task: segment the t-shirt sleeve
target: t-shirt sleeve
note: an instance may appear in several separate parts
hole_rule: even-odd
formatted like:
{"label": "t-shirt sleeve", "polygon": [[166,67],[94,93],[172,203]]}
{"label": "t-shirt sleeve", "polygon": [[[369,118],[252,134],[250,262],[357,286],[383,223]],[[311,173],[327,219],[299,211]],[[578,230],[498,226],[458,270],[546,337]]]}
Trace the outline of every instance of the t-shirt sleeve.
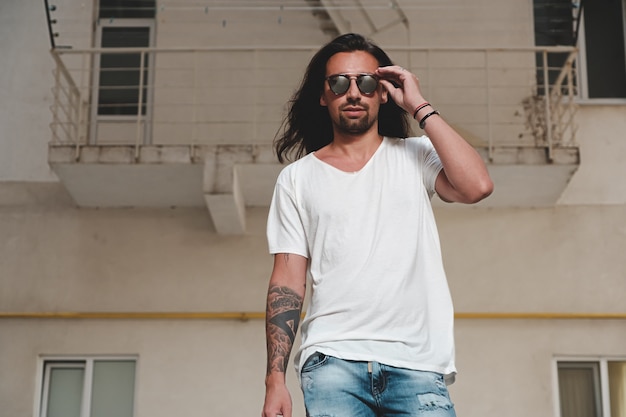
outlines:
{"label": "t-shirt sleeve", "polygon": [[444,168],[439,157],[433,146],[429,143],[429,148],[426,153],[425,157],[424,170],[424,175],[423,175],[425,187],[426,187],[431,199],[435,192],[435,185],[436,179],[440,172]]}
{"label": "t-shirt sleeve", "polygon": [[424,186],[430,198],[435,194],[435,183],[440,171],[443,167],[440,158],[430,140],[427,136],[421,136],[423,137],[416,138],[418,158],[420,160],[422,169],[422,178]]}
{"label": "t-shirt sleeve", "polygon": [[274,190],[269,212],[267,226],[267,235],[269,250],[270,254],[285,253],[290,253],[300,255],[308,258],[308,254],[306,237],[297,204],[293,195],[281,182],[279,178]]}

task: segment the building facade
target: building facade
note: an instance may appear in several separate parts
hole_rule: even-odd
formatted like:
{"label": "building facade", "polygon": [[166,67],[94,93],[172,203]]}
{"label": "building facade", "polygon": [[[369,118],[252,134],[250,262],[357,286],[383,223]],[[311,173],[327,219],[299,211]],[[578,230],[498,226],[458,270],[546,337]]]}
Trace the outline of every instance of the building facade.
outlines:
{"label": "building facade", "polygon": [[[5,417],[47,417],[259,415],[264,398],[265,344],[263,313],[272,260],[265,239],[267,205],[280,168],[270,148],[289,99],[314,51],[338,34],[353,31],[367,35],[388,51],[394,61],[418,74],[427,97],[483,156],[496,183],[493,196],[473,207],[434,202],[447,273],[455,306],[458,378],[450,389],[459,416],[620,417],[626,415],[626,195],[626,89],[625,0],[575,3],[548,0],[414,1],[305,0],[218,2],[127,0],[32,2],[11,0],[0,3],[0,87],[0,389],[0,409]],[[305,416],[295,373],[288,374],[296,417]]]}

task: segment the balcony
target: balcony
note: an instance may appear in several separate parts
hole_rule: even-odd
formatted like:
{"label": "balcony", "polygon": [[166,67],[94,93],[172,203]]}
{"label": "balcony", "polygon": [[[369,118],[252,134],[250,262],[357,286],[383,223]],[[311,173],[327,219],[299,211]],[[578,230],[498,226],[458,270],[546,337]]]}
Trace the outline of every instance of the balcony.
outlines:
{"label": "balcony", "polygon": [[[207,206],[219,234],[245,234],[245,207],[268,205],[275,179],[282,166],[276,162],[270,145],[281,123],[288,100],[300,81],[306,65],[319,46],[287,47],[53,49],[52,55],[56,63],[52,131],[48,162],[77,204],[86,207],[144,207]],[[456,48],[436,49],[385,47],[396,62],[419,75],[424,95],[439,108],[444,117],[477,149],[487,163],[497,187],[493,195],[478,205],[491,207],[554,205],[580,163],[575,138],[575,86],[574,69],[575,49],[564,47],[501,49]],[[543,65],[560,56],[559,66]],[[134,64],[114,65],[110,62],[129,62]]]}

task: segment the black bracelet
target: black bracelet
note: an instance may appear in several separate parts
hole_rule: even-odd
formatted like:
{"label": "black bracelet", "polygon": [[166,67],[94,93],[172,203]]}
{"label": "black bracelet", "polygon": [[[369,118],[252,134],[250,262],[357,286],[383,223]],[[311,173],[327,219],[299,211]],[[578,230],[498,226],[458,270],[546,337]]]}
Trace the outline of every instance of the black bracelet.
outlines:
{"label": "black bracelet", "polygon": [[439,115],[440,113],[436,110],[433,111],[425,115],[419,122],[419,128],[423,130],[425,126],[426,119],[433,115]]}

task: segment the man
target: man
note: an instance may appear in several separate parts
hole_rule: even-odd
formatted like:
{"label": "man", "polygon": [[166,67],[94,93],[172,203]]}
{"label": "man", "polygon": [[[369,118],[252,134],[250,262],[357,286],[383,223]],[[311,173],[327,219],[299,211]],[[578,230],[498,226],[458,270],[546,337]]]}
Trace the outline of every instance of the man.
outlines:
{"label": "man", "polygon": [[[287,166],[278,177],[268,219],[268,242],[275,261],[268,289],[266,326],[268,358],[263,417],[292,416],[291,398],[285,384],[285,373],[299,323],[308,276],[311,284],[311,298],[302,327],[302,342],[295,359],[308,417],[455,416],[445,383],[455,375],[452,304],[443,267],[438,236],[430,202],[435,191],[443,201],[469,203],[480,201],[492,192],[493,185],[482,159],[474,149],[446,123],[421,94],[417,76],[393,64],[382,50],[358,34],[346,34],[325,45],[311,60],[300,88],[293,97],[283,131],[274,144],[281,162],[294,153],[299,160]],[[408,138],[410,115],[417,120],[427,136]]]}

